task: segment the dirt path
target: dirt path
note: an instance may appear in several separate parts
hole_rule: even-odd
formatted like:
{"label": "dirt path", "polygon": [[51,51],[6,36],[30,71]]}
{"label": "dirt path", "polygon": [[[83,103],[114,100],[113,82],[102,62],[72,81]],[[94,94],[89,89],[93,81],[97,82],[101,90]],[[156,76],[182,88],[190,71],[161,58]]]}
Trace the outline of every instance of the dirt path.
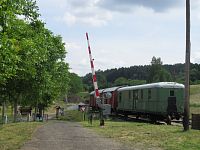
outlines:
{"label": "dirt path", "polygon": [[83,127],[77,123],[58,121],[52,121],[38,129],[35,133],[32,140],[26,143],[21,149],[22,150],[128,150],[131,148],[124,147],[126,146],[121,144],[117,142],[116,142],[109,138],[102,137],[98,135],[92,131]]}

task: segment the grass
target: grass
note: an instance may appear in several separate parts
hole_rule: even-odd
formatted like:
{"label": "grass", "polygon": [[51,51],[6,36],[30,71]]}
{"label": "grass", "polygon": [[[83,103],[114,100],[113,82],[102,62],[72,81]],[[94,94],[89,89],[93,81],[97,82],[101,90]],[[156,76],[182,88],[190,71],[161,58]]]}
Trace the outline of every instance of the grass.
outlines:
{"label": "grass", "polygon": [[191,114],[200,114],[200,85],[191,85],[190,88],[190,108]]}
{"label": "grass", "polygon": [[181,126],[156,125],[147,123],[129,122],[122,121],[116,120],[109,120],[105,121],[105,125],[103,128],[99,126],[99,120],[93,120],[93,122],[91,126],[88,122],[89,121],[81,121],[83,120],[83,116],[82,112],[78,111],[67,111],[65,115],[65,116],[58,118],[61,120],[71,121],[75,121],[79,122],[85,127],[93,130],[99,134],[100,134],[109,138],[113,138],[117,141],[121,142],[135,148],[136,149],[142,149],[144,150],[149,149],[153,149],[176,150],[196,150],[200,149],[200,131],[198,130],[191,130],[187,132],[183,132],[183,127]]}
{"label": "grass", "polygon": [[108,137],[116,139],[116,140],[124,143],[136,148],[137,149],[151,149],[182,150],[196,150],[200,149],[200,131],[195,130],[191,130],[188,132],[184,132],[182,131],[183,127],[174,126],[160,125],[156,125],[144,123],[129,122],[111,121],[107,121],[105,122],[105,126],[102,128],[99,127],[99,121],[93,121],[93,125],[89,125],[86,121],[82,123],[84,127],[94,130],[100,134],[102,134]]}
{"label": "grass", "polygon": [[20,123],[12,123],[0,126],[0,150],[12,150],[19,149],[26,141],[31,139],[32,135],[36,128],[42,125],[44,123],[38,122],[22,122]]}
{"label": "grass", "polygon": [[55,103],[51,105],[51,106],[47,108],[46,113],[51,114],[55,114],[56,112],[56,108],[54,107],[59,106],[66,109],[68,107],[74,104],[72,103],[67,103],[63,101],[55,101],[57,102],[53,102]]}
{"label": "grass", "polygon": [[[83,126],[90,129],[94,130],[100,134],[102,134],[108,137],[112,138],[136,148],[137,149],[145,149],[149,148],[153,149],[180,150],[185,150],[189,149],[192,150],[196,150],[200,149],[200,131],[195,130],[191,130],[188,132],[182,132],[183,127],[173,126],[159,125],[155,125],[144,123],[129,122],[111,121],[106,121],[104,129],[99,127],[99,121],[95,120],[91,126],[86,122],[82,122]],[[22,146],[24,142],[30,139],[32,135],[36,128],[44,123],[38,122],[22,122],[20,123],[12,123],[0,126],[0,150],[5,150],[7,149],[12,150],[17,149]],[[200,113],[200,85],[192,85],[190,91],[191,95],[190,96],[190,105],[191,113]],[[66,111],[64,116],[59,117],[60,120],[72,121],[81,122],[83,119],[83,113],[79,111]],[[57,103],[48,109],[48,113],[55,113],[55,107]],[[66,105],[63,101],[63,103],[58,102],[61,107],[66,107]],[[7,109],[8,117],[10,114],[10,109]],[[83,98],[87,93],[82,93]],[[1,115],[0,120],[1,122]]]}
{"label": "grass", "polygon": [[81,122],[83,120],[83,116],[84,114],[80,111],[74,110],[70,110],[72,111],[65,111],[65,115],[63,116],[59,116],[59,118],[57,119],[67,121],[77,122]]}

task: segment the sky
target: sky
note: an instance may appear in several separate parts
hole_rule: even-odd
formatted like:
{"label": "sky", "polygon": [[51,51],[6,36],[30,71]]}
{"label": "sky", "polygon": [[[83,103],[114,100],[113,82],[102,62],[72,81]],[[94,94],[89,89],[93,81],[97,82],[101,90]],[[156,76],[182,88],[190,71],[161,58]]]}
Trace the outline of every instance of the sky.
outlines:
{"label": "sky", "polygon": [[[46,27],[52,31],[56,35],[61,35],[66,45],[65,45],[67,53],[65,61],[69,63],[70,71],[82,76],[91,72],[87,43],[85,33],[88,32],[92,54],[94,61],[95,70],[104,70],[113,68],[126,67],[137,65],[149,65],[153,56],[161,58],[163,64],[168,64],[185,63],[185,0],[36,0],[37,4],[39,7],[40,18],[46,23]],[[191,0],[191,63],[200,63],[200,0]]]}

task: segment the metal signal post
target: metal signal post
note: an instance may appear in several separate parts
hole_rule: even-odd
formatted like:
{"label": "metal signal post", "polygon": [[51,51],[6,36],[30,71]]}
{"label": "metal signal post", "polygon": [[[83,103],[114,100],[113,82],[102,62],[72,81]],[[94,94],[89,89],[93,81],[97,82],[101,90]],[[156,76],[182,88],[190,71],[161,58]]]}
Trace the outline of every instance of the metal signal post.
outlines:
{"label": "metal signal post", "polygon": [[102,101],[100,99],[100,95],[98,89],[97,80],[94,68],[93,58],[92,58],[90,45],[89,40],[88,33],[86,32],[87,43],[88,45],[88,49],[90,61],[92,74],[94,89],[95,92],[96,102],[100,108],[100,126],[103,126],[104,124],[103,114],[103,110],[102,107],[103,109]]}

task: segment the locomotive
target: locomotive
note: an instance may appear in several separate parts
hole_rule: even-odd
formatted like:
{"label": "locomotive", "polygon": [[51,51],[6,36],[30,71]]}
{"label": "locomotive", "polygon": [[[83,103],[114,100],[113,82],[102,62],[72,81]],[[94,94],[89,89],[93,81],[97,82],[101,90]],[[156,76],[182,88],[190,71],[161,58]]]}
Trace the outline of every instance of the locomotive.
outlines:
{"label": "locomotive", "polygon": [[[156,83],[146,84],[136,86],[116,87],[108,88],[99,90],[101,98],[105,93],[109,92],[113,95],[108,99],[103,99],[105,104],[111,104],[111,112],[114,114],[121,114],[126,117],[129,115],[135,115],[137,118],[142,117],[146,117],[150,119],[150,120],[154,122],[158,120],[164,120],[167,124],[171,124],[171,119],[175,119],[179,120],[183,115],[184,109],[184,85],[174,82],[160,82]],[[89,106],[95,110],[99,109],[95,99],[94,92],[90,92],[90,99]]]}

